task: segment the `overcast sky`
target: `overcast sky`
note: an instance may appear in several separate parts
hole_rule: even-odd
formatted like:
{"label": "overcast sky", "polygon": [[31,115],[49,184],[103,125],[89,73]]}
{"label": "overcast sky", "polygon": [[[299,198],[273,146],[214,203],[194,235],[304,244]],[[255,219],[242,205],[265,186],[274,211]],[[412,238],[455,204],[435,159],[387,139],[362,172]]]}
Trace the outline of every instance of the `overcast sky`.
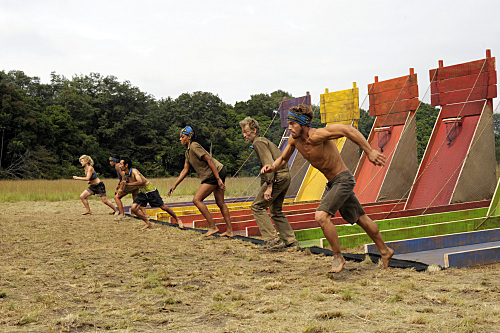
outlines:
{"label": "overcast sky", "polygon": [[37,76],[47,84],[53,71],[68,78],[93,72],[115,76],[121,81],[129,80],[133,86],[158,98],[177,97],[184,92],[205,91],[216,94],[227,104],[248,100],[251,95],[283,89],[298,98],[310,91],[313,104],[317,104],[326,87],[331,91],[349,89],[355,81],[360,89],[360,106],[367,110],[367,86],[377,74],[380,81],[409,74],[409,68],[413,67],[418,75],[420,98],[429,103],[429,96],[424,96],[429,84],[429,69],[438,67],[438,60],[444,60],[444,66],[485,58],[486,49],[492,49],[492,56],[500,55],[500,1],[445,1],[433,0],[405,1],[401,0],[385,1],[314,1],[259,1],[220,0],[216,1],[164,1],[48,0],[0,0],[0,70],[23,70],[27,76]]}

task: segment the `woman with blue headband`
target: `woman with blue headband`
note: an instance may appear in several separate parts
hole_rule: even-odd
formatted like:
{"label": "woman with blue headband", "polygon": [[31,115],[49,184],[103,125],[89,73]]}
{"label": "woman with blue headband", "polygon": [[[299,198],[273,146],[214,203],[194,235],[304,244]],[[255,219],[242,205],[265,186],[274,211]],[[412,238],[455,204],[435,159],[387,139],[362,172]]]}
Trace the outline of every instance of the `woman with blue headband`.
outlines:
{"label": "woman with blue headband", "polygon": [[206,150],[196,141],[196,134],[192,126],[187,126],[180,131],[180,141],[182,145],[187,147],[185,154],[185,162],[184,167],[175,183],[169,190],[169,196],[188,174],[190,166],[192,166],[201,179],[201,184],[193,199],[193,203],[198,208],[209,224],[209,229],[204,236],[209,236],[219,232],[214,220],[203,200],[212,193],[214,193],[215,200],[224,218],[227,229],[221,236],[233,237],[234,235],[232,228],[228,209],[224,201],[226,169],[220,162],[210,156]]}

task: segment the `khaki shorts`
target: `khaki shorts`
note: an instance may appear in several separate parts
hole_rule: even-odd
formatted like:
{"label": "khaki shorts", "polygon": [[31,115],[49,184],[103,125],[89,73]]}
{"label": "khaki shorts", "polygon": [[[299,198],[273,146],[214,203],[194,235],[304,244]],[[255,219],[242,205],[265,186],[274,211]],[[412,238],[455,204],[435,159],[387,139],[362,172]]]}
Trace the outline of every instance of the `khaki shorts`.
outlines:
{"label": "khaki shorts", "polygon": [[131,195],[135,196],[139,193],[140,189],[139,187],[135,186],[133,186],[125,185],[123,189],[123,193],[126,194],[133,194]]}
{"label": "khaki shorts", "polygon": [[359,217],[365,214],[365,212],[355,195],[353,191],[355,185],[355,181],[353,176],[349,170],[347,170],[339,174],[326,184],[326,193],[322,201],[316,211],[324,211],[333,216],[338,211],[347,222],[354,224],[358,221]]}

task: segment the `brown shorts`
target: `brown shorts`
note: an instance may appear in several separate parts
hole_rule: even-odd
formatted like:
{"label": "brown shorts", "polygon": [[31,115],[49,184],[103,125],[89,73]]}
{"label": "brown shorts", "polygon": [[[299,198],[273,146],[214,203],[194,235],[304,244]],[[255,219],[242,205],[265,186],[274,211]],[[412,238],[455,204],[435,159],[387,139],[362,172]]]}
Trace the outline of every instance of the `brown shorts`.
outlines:
{"label": "brown shorts", "polygon": [[106,196],[106,193],[105,184],[102,182],[99,183],[94,185],[88,185],[90,186],[86,189],[91,195],[102,196]]}
{"label": "brown shorts", "polygon": [[355,185],[355,181],[353,176],[349,170],[347,170],[339,174],[326,184],[326,193],[322,201],[316,211],[325,211],[333,216],[338,211],[347,222],[354,224],[358,221],[359,217],[365,214],[365,212],[355,195],[353,191]]}
{"label": "brown shorts", "polygon": [[[217,180],[214,175],[214,177],[209,178],[201,182],[201,184],[218,185],[218,181]],[[219,177],[220,177],[223,183],[225,183],[226,175],[227,174],[225,166],[217,173],[219,173]]]}

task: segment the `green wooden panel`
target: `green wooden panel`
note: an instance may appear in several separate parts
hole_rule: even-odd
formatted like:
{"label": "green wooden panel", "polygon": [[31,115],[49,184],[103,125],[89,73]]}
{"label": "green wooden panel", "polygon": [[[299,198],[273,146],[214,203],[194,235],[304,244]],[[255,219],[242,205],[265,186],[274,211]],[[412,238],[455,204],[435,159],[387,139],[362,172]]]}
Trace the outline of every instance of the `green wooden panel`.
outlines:
{"label": "green wooden panel", "polygon": [[[391,229],[405,228],[415,226],[454,221],[485,217],[488,210],[488,208],[478,208],[473,209],[433,214],[413,216],[375,221],[381,231]],[[312,229],[296,230],[295,233],[296,237],[299,242],[305,240],[324,237],[321,228],[310,228]],[[357,225],[338,225],[336,228],[339,236],[360,233],[364,233],[363,229]]]}
{"label": "green wooden panel", "polygon": [[[385,230],[380,230],[384,241],[391,241],[424,237],[472,231],[475,230],[482,230],[496,228],[500,228],[500,216],[496,216],[485,219],[485,217],[456,221],[445,222],[425,225],[402,228]],[[355,234],[339,236],[339,243],[341,247],[349,248],[373,242],[365,232]],[[329,245],[325,238],[323,242],[324,246]]]}

